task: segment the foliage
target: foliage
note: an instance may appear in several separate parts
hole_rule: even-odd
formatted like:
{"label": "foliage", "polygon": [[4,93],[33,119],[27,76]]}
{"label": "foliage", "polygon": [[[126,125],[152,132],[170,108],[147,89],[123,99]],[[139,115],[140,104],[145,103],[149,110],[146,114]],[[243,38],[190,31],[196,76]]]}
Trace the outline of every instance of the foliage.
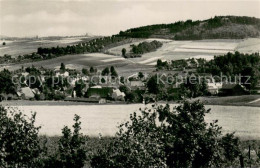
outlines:
{"label": "foliage", "polygon": [[83,95],[83,90],[86,86],[86,85],[83,80],[78,80],[80,81],[76,82],[76,84],[74,88],[74,89],[76,92],[76,96],[78,97],[82,97]]}
{"label": "foliage", "polygon": [[[141,114],[139,117],[136,112],[130,115],[130,121],[120,125],[116,140],[110,143],[106,150],[100,150],[97,154],[93,156],[91,164],[94,167],[148,167],[219,167],[223,164],[222,151],[229,148],[231,153],[236,153],[237,145],[236,140],[231,136],[226,136],[233,142],[229,144],[229,143],[225,137],[222,143],[221,134],[221,127],[217,126],[217,121],[214,121],[208,125],[204,120],[205,114],[209,113],[210,110],[206,110],[203,104],[199,102],[190,103],[185,101],[184,104],[171,110],[169,105],[163,106],[153,106],[153,109],[147,109],[141,110]],[[234,152],[231,147],[229,146],[235,146]],[[230,151],[227,149],[226,153]]]}
{"label": "foliage", "polygon": [[162,84],[159,82],[158,81],[156,76],[152,76],[148,81],[146,85],[147,85],[148,92],[152,94],[159,94],[161,90],[163,84]]}
{"label": "foliage", "polygon": [[82,70],[82,74],[87,75],[89,75],[89,73],[88,69],[83,68]]}
{"label": "foliage", "polygon": [[[146,108],[130,115],[130,120],[120,125],[118,132],[114,138],[103,138],[99,139],[95,138],[89,144],[89,139],[80,132],[81,126],[80,117],[75,115],[74,120],[73,131],[66,126],[62,130],[62,137],[55,137],[57,143],[49,145],[48,139],[44,138],[40,141],[38,134],[40,127],[35,127],[35,112],[29,119],[16,109],[0,107],[0,167],[55,167],[59,168],[68,167],[72,167],[79,168],[88,166],[87,162],[89,158],[92,167],[114,167],[118,168],[123,167],[228,167],[241,165],[241,158],[246,160],[244,166],[255,165],[259,165],[259,143],[249,142],[244,142],[241,147],[241,142],[234,135],[234,133],[222,136],[221,129],[217,124],[217,120],[210,123],[206,123],[205,116],[211,110],[206,110],[203,104],[198,101],[191,103],[185,101],[182,106],[174,107],[171,111],[170,105],[153,105],[152,108]],[[244,150],[249,146],[256,152],[255,158],[246,159],[248,153]],[[128,89],[121,87],[122,91]]]}
{"label": "foliage", "polygon": [[66,167],[80,168],[84,166],[85,162],[87,159],[85,145],[87,141],[87,137],[80,133],[81,127],[81,122],[79,121],[80,117],[76,114],[74,117],[74,122],[75,122],[73,126],[74,130],[73,133],[66,125],[62,130],[62,134],[63,134],[58,143],[58,149],[55,154],[49,156],[43,160],[43,167],[57,167],[59,168]]}
{"label": "foliage", "polygon": [[12,81],[12,77],[10,72],[8,70],[4,69],[4,70],[0,72],[0,94],[3,93],[7,94],[11,93],[9,94],[14,94],[15,92],[15,87]]}
{"label": "foliage", "polygon": [[63,64],[62,62],[60,68],[61,72],[63,72],[64,73],[66,69],[64,62]]}
{"label": "foliage", "polygon": [[133,54],[142,54],[154,51],[158,48],[162,47],[163,44],[160,42],[155,40],[151,42],[145,42],[147,41],[138,44],[137,46],[135,45],[131,45],[132,48],[131,51]]}
{"label": "foliage", "polygon": [[141,80],[144,76],[145,75],[141,72],[140,73],[139,71],[138,76]]}
{"label": "foliage", "polygon": [[[174,23],[168,24],[163,24],[151,25],[135,28],[129,29],[125,31],[121,31],[117,36],[121,37],[144,38],[148,38],[154,35],[158,37],[168,38],[172,38],[176,40],[192,40],[224,38],[238,38],[255,37],[259,35],[260,19],[252,17],[228,16],[216,16],[207,20],[199,21],[200,20],[194,21],[190,20],[182,21],[178,21]],[[247,31],[243,31],[239,28],[244,25],[249,25],[257,29],[259,31],[255,32],[253,31],[254,29]],[[236,25],[241,25],[234,28],[231,27]]]}
{"label": "foliage", "polygon": [[[225,75],[232,78],[236,83],[240,82],[248,89],[253,89],[256,87],[257,83],[260,78],[260,71],[259,67],[260,63],[260,58],[259,53],[247,54],[236,52],[234,54],[230,52],[222,56],[215,56],[214,59],[205,64],[205,66],[198,69],[198,72],[203,73],[210,73],[217,76]],[[240,76],[238,75],[242,75],[241,81],[235,81],[235,76]],[[250,80],[248,81],[247,82],[248,76],[250,76]]]}
{"label": "foliage", "polygon": [[137,88],[136,90],[132,90],[125,93],[126,94],[125,99],[127,102],[132,103],[142,103],[143,101],[143,95],[145,91]]}
{"label": "foliage", "polygon": [[36,113],[33,113],[31,117],[29,118],[22,114],[22,112],[17,110],[13,108],[8,108],[0,107],[0,167],[11,167],[9,168],[18,167],[32,167],[37,161],[37,159],[41,152],[41,149],[39,143],[38,134],[40,127],[35,127],[35,119]]}
{"label": "foliage", "polygon": [[[49,48],[45,48],[39,47],[37,50],[37,54],[38,54],[44,59],[48,59],[58,57],[63,55],[74,54],[79,54],[89,52],[87,53],[99,52],[107,46],[108,46],[112,44],[120,42],[126,39],[125,37],[117,37],[113,36],[111,37],[106,37],[98,38],[94,39],[74,45],[69,45],[65,47],[58,47],[60,46]],[[29,56],[30,58],[32,57],[30,56]]]}
{"label": "foliage", "polygon": [[233,165],[233,163],[236,159],[237,158],[241,155],[241,150],[240,152],[239,146],[240,142],[238,138],[234,136],[234,133],[230,134],[226,134],[226,135],[222,137],[221,146],[222,146],[224,150],[223,155],[225,158],[227,164]]}
{"label": "foliage", "polygon": [[122,56],[125,57],[126,55],[126,49],[124,47],[122,50]]}
{"label": "foliage", "polygon": [[105,76],[109,75],[110,71],[108,67],[106,67],[102,72],[101,74],[104,76]]}
{"label": "foliage", "polygon": [[115,69],[114,66],[111,66],[110,68],[110,72],[112,77],[117,77],[118,75],[118,74]]}
{"label": "foliage", "polygon": [[167,61],[164,61],[164,62],[160,59],[158,59],[157,62],[156,66],[158,70],[159,69],[165,69],[163,68],[167,69],[169,68],[167,68],[168,66],[168,65]]}
{"label": "foliage", "polygon": [[193,98],[201,96],[205,96],[209,95],[207,85],[205,80],[200,80],[199,77],[194,75],[195,76],[187,76],[186,80],[180,85],[181,89],[180,89],[182,93],[181,94],[182,96],[190,98]]}
{"label": "foliage", "polygon": [[90,73],[94,73],[95,71],[95,70],[91,65],[90,69]]}

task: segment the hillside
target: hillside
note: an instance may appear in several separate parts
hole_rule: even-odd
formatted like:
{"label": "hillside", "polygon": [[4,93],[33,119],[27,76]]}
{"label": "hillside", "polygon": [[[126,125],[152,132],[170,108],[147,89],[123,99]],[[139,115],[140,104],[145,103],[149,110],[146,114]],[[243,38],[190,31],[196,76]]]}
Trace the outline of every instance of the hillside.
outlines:
{"label": "hillside", "polygon": [[136,38],[164,38],[178,40],[190,40],[213,39],[240,39],[252,37],[259,37],[260,33],[260,19],[252,17],[228,16],[216,16],[216,17],[201,21],[195,21],[189,20],[185,21],[179,21],[174,23],[168,24],[164,24],[152,25],[136,28],[129,29],[125,31],[121,31],[117,36],[129,37]]}

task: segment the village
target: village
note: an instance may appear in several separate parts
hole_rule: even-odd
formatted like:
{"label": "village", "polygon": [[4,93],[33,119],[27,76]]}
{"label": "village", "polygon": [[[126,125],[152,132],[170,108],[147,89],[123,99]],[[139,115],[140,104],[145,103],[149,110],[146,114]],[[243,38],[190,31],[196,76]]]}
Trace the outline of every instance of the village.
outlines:
{"label": "village", "polygon": [[[157,70],[149,74],[143,74],[141,71],[129,76],[119,76],[116,70],[113,66],[102,69],[98,69],[91,67],[88,69],[84,68],[80,71],[69,65],[62,64],[53,69],[37,68],[33,66],[24,68],[11,72],[7,70],[1,72],[9,77],[8,87],[13,88],[8,92],[0,94],[0,100],[22,100],[41,101],[48,100],[93,103],[97,104],[112,103],[146,103],[153,102],[157,100],[168,101],[176,101],[187,98],[193,98],[201,96],[225,96],[244,95],[249,94],[249,90],[243,85],[234,81],[218,79],[214,78],[210,73],[202,73],[198,74],[194,69],[198,68],[200,60],[190,59],[186,59],[184,65],[178,61],[166,62],[158,61],[156,66]],[[174,68],[169,70],[169,65]],[[161,67],[167,67],[167,70]],[[259,82],[256,88],[259,88]],[[193,84],[191,80],[193,77]],[[197,85],[197,88],[193,87]]]}
{"label": "village", "polygon": [[[145,86],[144,81],[138,79],[138,74],[135,74],[125,79],[122,77],[119,78],[116,71],[115,71],[114,67],[106,68],[103,72],[92,67],[88,70],[83,68],[81,72],[76,70],[69,67],[65,68],[65,66],[62,62],[61,67],[58,67],[53,70],[42,68],[37,68],[33,66],[32,67],[22,68],[11,73],[10,72],[12,84],[8,87],[14,87],[13,90],[8,93],[0,93],[0,100],[58,100],[71,101],[91,103],[99,103],[124,102],[126,96],[124,92],[120,91],[120,86],[124,86],[131,90],[138,88],[144,90]],[[114,77],[111,77],[110,70],[113,73]],[[108,77],[112,78],[108,82]]]}

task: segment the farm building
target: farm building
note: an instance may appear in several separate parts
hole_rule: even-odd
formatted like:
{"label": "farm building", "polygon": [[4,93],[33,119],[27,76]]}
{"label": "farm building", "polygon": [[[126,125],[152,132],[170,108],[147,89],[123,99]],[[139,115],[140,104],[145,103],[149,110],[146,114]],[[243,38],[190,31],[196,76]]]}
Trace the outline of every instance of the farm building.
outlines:
{"label": "farm building", "polygon": [[115,100],[122,101],[126,100],[123,98],[125,97],[125,93],[120,91],[119,89],[114,89],[112,94],[112,98]]}
{"label": "farm building", "polygon": [[141,81],[130,81],[130,86],[133,87],[142,87],[146,85]]}
{"label": "farm building", "polygon": [[247,94],[248,91],[247,91],[243,85],[237,84],[231,84],[229,83],[225,84],[225,82],[220,90],[219,94],[224,96],[237,95],[242,95]]}
{"label": "farm building", "polygon": [[28,87],[24,87],[23,89],[22,87],[20,92],[18,92],[16,93],[25,99],[29,99],[34,98],[34,94],[32,90]]}
{"label": "farm building", "polygon": [[106,98],[104,99],[111,98],[113,92],[113,88],[105,87],[103,88],[89,88],[86,93],[87,98],[88,97],[99,96],[101,98]]}
{"label": "farm building", "polygon": [[217,83],[213,82],[211,83],[207,83],[208,89],[209,92],[213,95],[217,95],[218,94],[220,89],[221,89],[223,84],[221,83]]}
{"label": "farm building", "polygon": [[92,97],[88,98],[66,98],[65,101],[81,102],[91,103],[95,103],[102,104],[106,103],[106,99],[98,97]]}

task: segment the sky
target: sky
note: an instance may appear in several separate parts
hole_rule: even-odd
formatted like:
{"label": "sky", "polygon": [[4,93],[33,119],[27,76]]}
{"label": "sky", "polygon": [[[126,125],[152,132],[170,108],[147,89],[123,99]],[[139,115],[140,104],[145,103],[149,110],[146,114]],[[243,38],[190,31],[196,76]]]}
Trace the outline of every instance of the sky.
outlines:
{"label": "sky", "polygon": [[125,30],[130,28],[154,24],[168,23],[172,23],[176,21],[189,19],[196,20],[204,20],[215,16],[226,15],[249,16],[260,18],[260,0],[251,1],[245,0],[241,1],[233,0],[226,1],[218,0],[206,0],[202,1],[196,0],[185,1],[185,0],[180,1],[172,0],[168,1],[154,0],[139,1],[135,0],[109,0],[105,1],[95,0],[0,0],[0,35],[21,37],[32,36],[49,36],[82,35],[87,34],[98,35],[111,35],[116,34],[121,30]]}

